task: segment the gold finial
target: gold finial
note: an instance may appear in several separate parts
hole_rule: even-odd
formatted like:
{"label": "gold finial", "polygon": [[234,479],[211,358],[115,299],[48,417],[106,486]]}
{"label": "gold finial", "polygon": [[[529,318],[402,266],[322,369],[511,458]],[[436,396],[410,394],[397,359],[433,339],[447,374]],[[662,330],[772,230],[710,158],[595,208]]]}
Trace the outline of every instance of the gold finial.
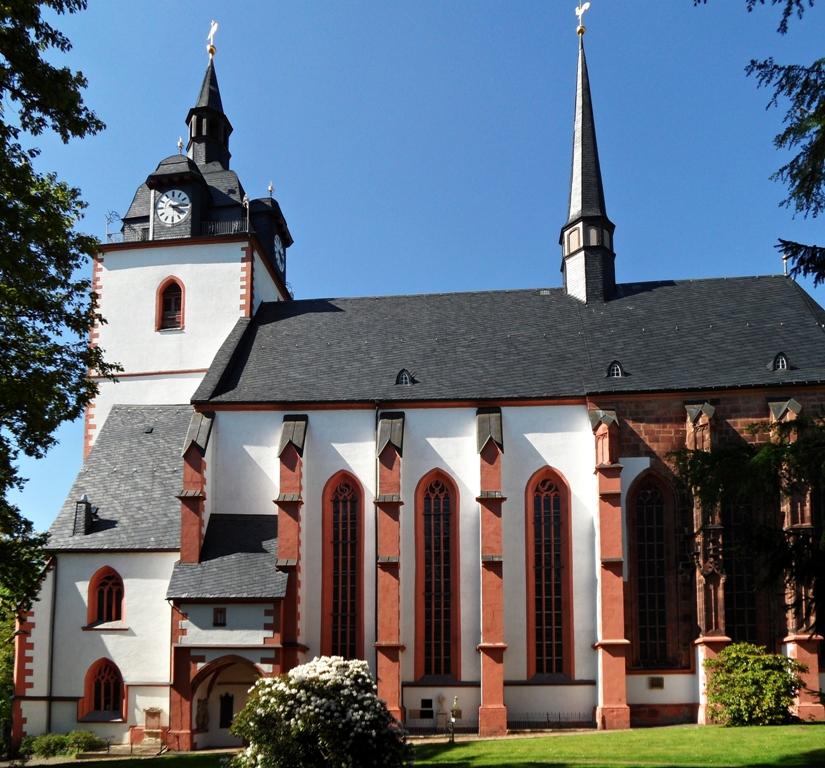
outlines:
{"label": "gold finial", "polygon": [[183,145],[183,141],[181,136],[179,136],[179,137],[176,144],[179,154],[182,154]]}
{"label": "gold finial", "polygon": [[583,23],[583,15],[589,10],[591,3],[589,2],[579,3],[575,10],[575,13],[578,18],[577,34],[581,37],[585,34],[586,28]]}
{"label": "gold finial", "polygon": [[213,20],[212,19],[209,33],[207,37],[207,43],[208,41],[207,49],[210,59],[213,58],[216,52],[216,48],[214,44],[214,37],[218,29],[219,25],[217,21]]}

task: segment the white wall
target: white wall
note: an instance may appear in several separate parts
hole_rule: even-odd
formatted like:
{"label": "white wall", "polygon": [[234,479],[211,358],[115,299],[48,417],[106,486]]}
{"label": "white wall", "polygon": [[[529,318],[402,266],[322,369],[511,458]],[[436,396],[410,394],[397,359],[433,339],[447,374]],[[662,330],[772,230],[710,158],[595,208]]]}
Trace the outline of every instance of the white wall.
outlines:
{"label": "white wall", "polygon": [[[627,698],[629,704],[657,705],[692,703],[698,701],[698,676],[694,673],[670,673],[662,675],[653,674],[641,674],[627,675]],[[649,676],[661,677],[664,682],[664,689],[649,689],[648,684]]]}
{"label": "white wall", "polygon": [[[596,607],[595,521],[597,513],[597,486],[593,472],[595,447],[585,406],[504,408],[505,441],[503,491],[508,498],[503,507],[504,542],[505,618],[507,648],[505,678],[523,680],[526,673],[525,487],[532,474],[548,464],[565,478],[571,489],[572,549],[576,678],[596,679],[594,650]],[[476,499],[480,489],[480,464],[476,446],[476,417],[474,408],[407,409],[402,467],[401,558],[401,631],[408,650],[402,655],[402,680],[414,679],[415,556],[414,491],[423,475],[437,467],[453,478],[460,496],[461,669],[463,681],[480,680],[480,664],[476,647],[480,637],[479,509]],[[375,412],[371,410],[311,411],[304,456],[304,504],[302,512],[302,639],[309,647],[307,659],[320,652],[321,498],[324,484],[336,472],[345,468],[358,478],[364,490],[365,650],[369,662],[374,663],[374,562]],[[214,455],[209,472],[220,477],[211,494],[213,512],[269,513],[278,492],[279,470],[277,451],[284,413],[274,412],[218,412],[213,433]]]}
{"label": "white wall", "polygon": [[[66,553],[58,556],[55,626],[55,636],[61,639],[54,645],[53,696],[82,696],[85,672],[100,657],[110,658],[119,668],[126,685],[165,685],[169,683],[170,664],[171,610],[165,600],[165,594],[177,553]],[[124,583],[124,612],[122,624],[128,628],[124,631],[84,631],[89,580],[101,566],[109,566],[119,573]],[[128,712],[129,723],[136,723],[137,712]],[[168,712],[168,700],[163,709]]]}
{"label": "white wall", "polygon": [[526,677],[526,573],[524,563],[526,510],[525,505],[526,486],[533,473],[548,465],[562,475],[570,487],[571,499],[575,679],[596,679],[595,652],[591,646],[596,640],[596,592],[595,528],[598,517],[598,485],[594,474],[595,458],[594,438],[585,406],[542,407],[502,408],[504,436],[503,476],[504,494],[507,498],[503,509],[505,609],[505,637],[508,647],[505,657],[505,679],[520,680]]}
{"label": "white wall", "polygon": [[265,609],[271,609],[271,604],[253,604],[228,603],[223,606],[226,611],[226,627],[213,627],[213,607],[221,604],[217,601],[213,604],[182,604],[181,609],[189,618],[180,624],[188,630],[181,640],[181,645],[262,645],[265,638],[272,636],[272,630],[264,630],[264,624],[273,622],[271,616],[264,616]]}
{"label": "white wall", "polygon": [[596,701],[596,685],[511,685],[505,687],[505,703],[508,709],[508,717],[515,718],[540,719],[540,717],[549,715],[551,720],[561,717],[562,721],[578,720],[581,715],[585,721],[591,720]]}
{"label": "white wall", "polygon": [[457,487],[460,507],[459,512],[461,621],[461,679],[467,681],[480,680],[480,662],[476,647],[480,640],[480,617],[479,514],[476,499],[480,489],[480,464],[476,446],[476,411],[470,408],[410,409],[405,412],[404,452],[402,462],[402,498],[405,503],[401,510],[401,634],[407,649],[402,656],[402,680],[413,680],[415,652],[415,490],[422,477],[435,467],[447,473]]}
{"label": "white wall", "polygon": [[[100,328],[99,345],[105,350],[107,359],[119,362],[127,372],[166,371],[207,367],[240,315],[240,285],[242,249],[244,243],[197,244],[172,247],[167,246],[111,251],[105,254],[101,273],[100,310],[107,323]],[[185,288],[183,330],[156,331],[156,293],[160,284],[171,275],[181,280]]]}
{"label": "white wall", "polygon": [[270,302],[283,300],[270,274],[256,250],[254,255],[253,268],[253,315],[262,302]]}
{"label": "white wall", "polygon": [[54,569],[49,568],[46,573],[37,598],[32,607],[34,627],[30,639],[33,643],[33,661],[26,666],[34,673],[28,679],[34,684],[27,694],[34,696],[45,696],[49,694],[49,687],[48,683],[49,675],[51,635],[50,628],[53,602],[54,580]]}

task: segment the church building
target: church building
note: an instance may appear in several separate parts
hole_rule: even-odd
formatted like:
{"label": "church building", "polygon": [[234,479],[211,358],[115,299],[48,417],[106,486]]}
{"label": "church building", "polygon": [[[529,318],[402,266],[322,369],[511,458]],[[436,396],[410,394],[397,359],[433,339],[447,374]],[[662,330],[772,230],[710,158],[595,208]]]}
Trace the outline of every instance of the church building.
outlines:
{"label": "church building", "polygon": [[[706,515],[677,484],[668,454],[748,438],[748,425],[825,411],[825,311],[792,280],[782,276],[623,283],[617,250],[601,174],[584,43],[580,25],[568,212],[559,212],[562,288],[351,298],[294,299],[286,281],[292,234],[275,198],[251,199],[230,164],[233,127],[223,109],[212,47],[198,98],[188,112],[186,151],[163,159],[137,188],[118,237],[102,245],[93,265],[93,283],[106,324],[93,329],[91,341],[124,367],[116,382],[104,381],[86,416],[83,466],[50,530],[49,556],[38,600],[21,619],[16,640],[14,738],[84,728],[121,743],[162,743],[177,751],[239,744],[227,729],[255,681],[326,653],[367,660],[390,711],[412,731],[443,728],[454,706],[459,729],[495,736],[511,729],[579,725],[610,729],[706,720],[703,663],[732,641],[754,641],[807,663],[809,688],[825,688],[820,641],[784,603],[783,588],[763,589],[742,534],[766,515],[785,528],[822,529],[822,508],[817,500],[765,510],[739,507]],[[822,703],[803,691],[796,708],[803,719],[825,720]]]}

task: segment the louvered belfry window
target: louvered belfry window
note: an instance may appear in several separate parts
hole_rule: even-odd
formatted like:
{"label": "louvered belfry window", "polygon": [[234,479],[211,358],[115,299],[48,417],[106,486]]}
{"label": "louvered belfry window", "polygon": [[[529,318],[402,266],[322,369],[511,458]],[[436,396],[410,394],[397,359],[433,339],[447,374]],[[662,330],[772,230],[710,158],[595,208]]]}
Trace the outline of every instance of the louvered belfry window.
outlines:
{"label": "louvered belfry window", "polygon": [[665,516],[664,500],[660,490],[654,483],[648,482],[636,493],[635,504],[634,548],[637,581],[639,662],[643,666],[664,666],[667,662],[667,592],[666,569]]}
{"label": "louvered belfry window", "polygon": [[161,321],[160,325],[161,329],[182,328],[182,290],[180,285],[175,282],[170,282],[168,286],[164,289],[162,294]]}
{"label": "louvered belfry window", "polygon": [[122,678],[116,667],[111,662],[105,662],[98,667],[93,682],[93,712],[98,713],[115,714],[120,715],[122,708]]}
{"label": "louvered belfry window", "polygon": [[332,573],[331,654],[351,658],[357,658],[358,596],[359,502],[357,491],[350,482],[344,480],[335,487],[330,500],[332,527],[332,554],[333,562]]}
{"label": "louvered belfry window", "polygon": [[533,583],[535,623],[535,674],[560,674],[564,672],[564,644],[562,528],[562,506],[560,490],[551,479],[544,479],[537,483],[533,495]]}
{"label": "louvered belfry window", "polygon": [[453,665],[451,641],[453,620],[452,591],[452,566],[451,517],[454,513],[454,504],[448,487],[442,480],[434,480],[426,487],[423,497],[424,579],[424,675],[453,675]]}
{"label": "louvered belfry window", "polygon": [[114,573],[110,573],[99,579],[96,588],[96,621],[102,623],[120,621],[122,617],[123,583],[119,576]]}

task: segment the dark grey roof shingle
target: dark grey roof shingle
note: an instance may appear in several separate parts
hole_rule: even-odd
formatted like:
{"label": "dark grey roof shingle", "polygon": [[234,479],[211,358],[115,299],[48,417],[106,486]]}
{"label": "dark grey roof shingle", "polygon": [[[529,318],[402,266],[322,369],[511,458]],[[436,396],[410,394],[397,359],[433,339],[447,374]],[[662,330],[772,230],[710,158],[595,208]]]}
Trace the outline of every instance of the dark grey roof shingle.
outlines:
{"label": "dark grey roof shingle", "polygon": [[[549,398],[611,392],[670,391],[825,382],[825,312],[792,281],[779,276],[652,282],[618,285],[616,299],[585,305],[557,289],[308,300],[263,304],[249,326],[236,325],[192,401],[196,402],[319,402]],[[774,372],[765,368],[779,350],[789,358],[790,370]],[[409,368],[417,382],[411,386],[394,385],[399,369]],[[618,359],[628,376],[607,379],[607,367]]]}
{"label": "dark grey roof shingle", "polygon": [[277,549],[277,515],[225,514],[212,514],[209,520],[201,555],[201,562],[196,564],[176,563],[167,593],[167,599],[267,599],[284,597],[288,575],[276,569]]}
{"label": "dark grey roof shingle", "polygon": [[[180,503],[176,498],[181,485],[182,467],[180,452],[192,412],[189,405],[156,406],[114,405],[62,508],[50,529],[49,550],[94,550],[179,549]],[[99,509],[98,518],[89,534],[72,536],[75,503],[85,492],[91,504]]]}

